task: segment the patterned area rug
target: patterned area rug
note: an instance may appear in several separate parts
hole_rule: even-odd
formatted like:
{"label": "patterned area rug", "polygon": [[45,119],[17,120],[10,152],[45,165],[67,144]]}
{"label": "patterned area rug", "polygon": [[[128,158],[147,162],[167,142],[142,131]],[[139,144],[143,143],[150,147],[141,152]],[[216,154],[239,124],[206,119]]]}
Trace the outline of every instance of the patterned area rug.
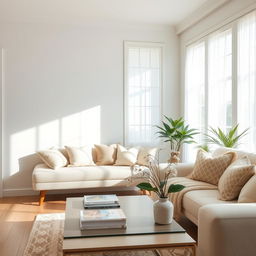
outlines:
{"label": "patterned area rug", "polygon": [[[65,213],[56,213],[54,214],[41,214],[37,215],[36,219],[33,226],[26,248],[24,252],[24,256],[62,256],[62,247],[63,237],[64,223]],[[167,248],[169,249],[153,250],[136,250],[114,251],[97,252],[89,253],[71,253],[67,256],[192,256],[193,254],[191,248]]]}

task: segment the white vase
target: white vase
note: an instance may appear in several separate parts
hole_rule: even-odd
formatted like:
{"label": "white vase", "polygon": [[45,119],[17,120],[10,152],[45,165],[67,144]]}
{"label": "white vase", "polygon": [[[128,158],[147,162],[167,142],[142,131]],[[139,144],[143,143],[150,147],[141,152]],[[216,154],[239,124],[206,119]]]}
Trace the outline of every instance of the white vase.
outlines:
{"label": "white vase", "polygon": [[172,202],[170,202],[168,198],[159,198],[154,204],[153,209],[154,207],[154,215],[155,223],[160,224],[169,224],[172,222],[173,218],[173,206]]}

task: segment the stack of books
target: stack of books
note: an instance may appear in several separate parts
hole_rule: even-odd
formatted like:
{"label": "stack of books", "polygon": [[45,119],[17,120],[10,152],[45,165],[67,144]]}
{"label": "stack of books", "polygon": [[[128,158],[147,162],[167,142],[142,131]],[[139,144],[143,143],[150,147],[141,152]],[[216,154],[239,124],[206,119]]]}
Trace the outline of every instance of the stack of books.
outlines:
{"label": "stack of books", "polygon": [[118,208],[120,207],[117,196],[114,194],[110,194],[108,195],[88,195],[84,196],[84,208],[87,209],[99,209],[114,208]]}
{"label": "stack of books", "polygon": [[126,228],[126,218],[124,213],[121,208],[118,208],[114,209],[103,209],[81,210],[80,213],[80,230],[93,229],[122,228]]}

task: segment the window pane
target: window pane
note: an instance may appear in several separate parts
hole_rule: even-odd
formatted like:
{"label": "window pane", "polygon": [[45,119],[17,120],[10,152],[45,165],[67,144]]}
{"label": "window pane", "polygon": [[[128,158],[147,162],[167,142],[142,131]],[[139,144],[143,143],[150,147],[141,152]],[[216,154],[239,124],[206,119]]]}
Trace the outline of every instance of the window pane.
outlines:
{"label": "window pane", "polygon": [[[202,134],[205,130],[205,43],[204,42],[191,46],[187,48],[186,59],[186,67],[185,90],[185,118],[188,123],[192,128],[196,128],[200,130],[201,134],[194,138],[200,143],[202,143]],[[194,161],[196,152],[195,145],[186,145],[184,150],[185,156],[186,161]]]}
{"label": "window pane", "polygon": [[208,66],[208,126],[215,128],[219,127],[225,131],[232,127],[232,61],[232,33],[231,29],[230,29],[223,32],[216,34],[209,39]]}
{"label": "window pane", "polygon": [[127,75],[125,84],[127,95],[125,95],[126,101],[126,142],[127,145],[149,145],[157,143],[157,138],[154,126],[160,124],[160,111],[161,79],[162,67],[161,65],[162,47],[154,46],[150,47],[146,46],[142,43],[135,46],[129,43],[126,48],[125,71]]}
{"label": "window pane", "polygon": [[243,138],[243,144],[240,146],[247,150],[254,151],[256,150],[256,10],[241,19],[238,24],[238,104],[237,108],[238,114],[238,122],[240,125],[240,132],[250,126],[249,135]]}

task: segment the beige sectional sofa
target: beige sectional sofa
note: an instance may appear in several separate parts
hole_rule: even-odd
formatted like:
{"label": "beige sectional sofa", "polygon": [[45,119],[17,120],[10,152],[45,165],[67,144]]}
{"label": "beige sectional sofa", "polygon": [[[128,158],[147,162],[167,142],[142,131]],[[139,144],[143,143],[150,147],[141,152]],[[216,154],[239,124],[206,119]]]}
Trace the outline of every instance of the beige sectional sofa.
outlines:
{"label": "beige sectional sofa", "polygon": [[[193,190],[195,191],[190,191],[185,194],[182,201],[182,213],[189,219],[198,226],[198,256],[251,256],[256,255],[256,203],[238,203],[237,200],[231,201],[222,201],[218,199],[219,194],[218,190]],[[194,165],[192,164],[178,164],[177,168],[178,172],[178,176],[187,176],[192,172]],[[238,157],[246,155],[248,156],[252,164],[256,164],[256,154],[231,149],[237,152]],[[213,156],[217,156],[232,150],[227,148],[219,148],[213,152]]]}

